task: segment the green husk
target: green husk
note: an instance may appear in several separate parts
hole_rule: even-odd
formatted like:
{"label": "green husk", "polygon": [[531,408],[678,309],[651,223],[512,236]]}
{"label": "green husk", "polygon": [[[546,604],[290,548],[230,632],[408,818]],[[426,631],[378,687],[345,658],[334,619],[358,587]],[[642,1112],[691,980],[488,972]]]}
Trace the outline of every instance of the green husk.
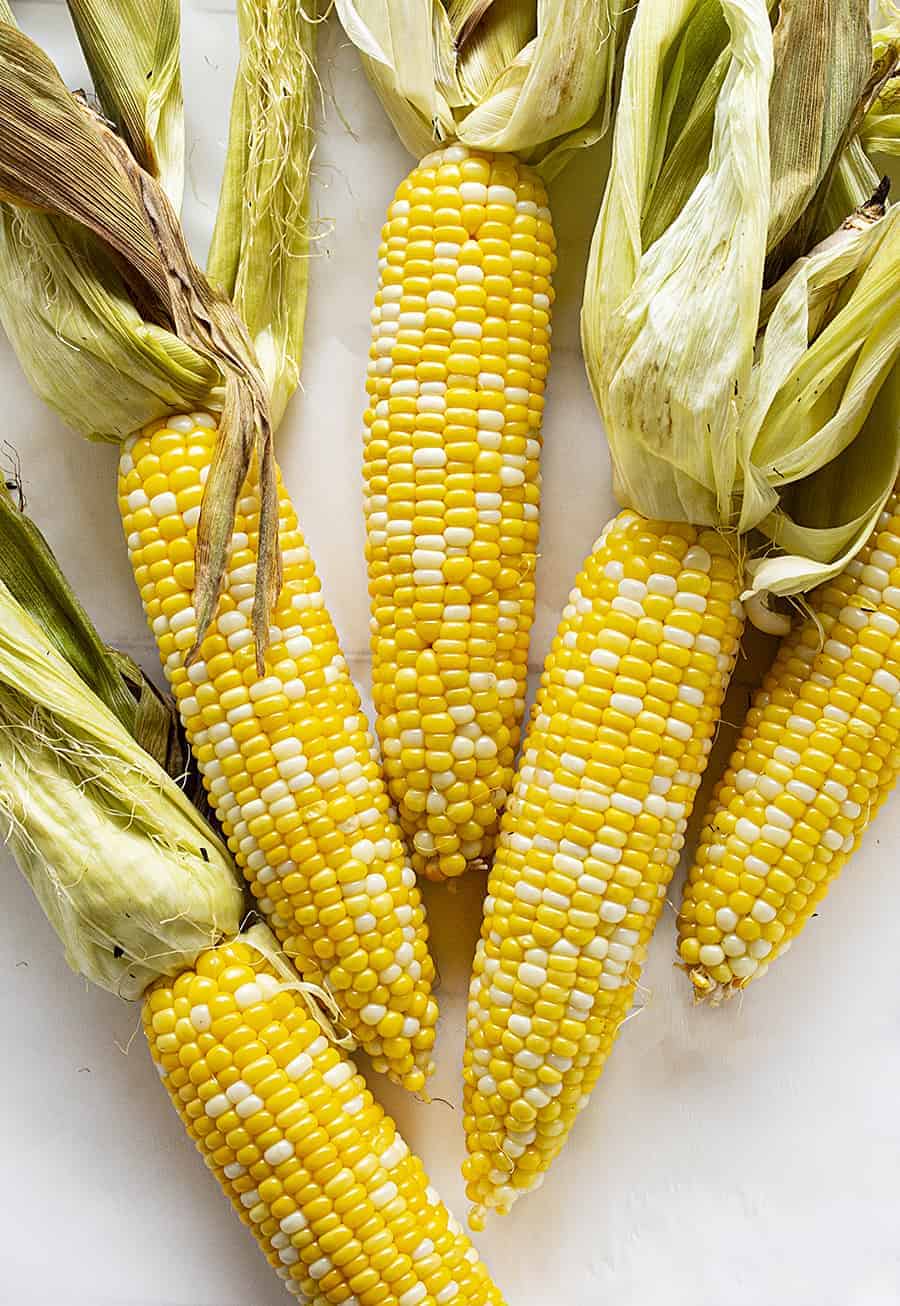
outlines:
{"label": "green husk", "polygon": [[15,600],[50,639],[57,652],[138,743],[171,775],[181,775],[187,765],[173,702],[158,693],[132,660],[104,645],[58,565],[46,539],[25,513],[17,508],[4,486],[0,483],[0,579]]}
{"label": "green husk", "polygon": [[760,592],[789,595],[805,592],[840,573],[869,538],[900,475],[900,367],[895,363],[877,396],[856,439],[840,455],[809,478],[790,487],[778,510],[761,525],[779,552],[752,559],[748,566],[749,584],[745,597]]}
{"label": "green husk", "polygon": [[647,246],[641,216],[659,170],[659,142],[665,139],[679,78],[667,75],[684,60],[682,40],[695,7],[691,0],[641,0],[627,47],[609,178],[591,248],[582,315],[583,350],[594,395],[604,419],[620,501],[654,518],[731,525],[737,468],[739,415],[749,384],[768,227],[769,165],[768,100],[773,68],[772,36],[763,0],[727,0],[721,5],[731,34],[729,62],[716,103],[712,143],[705,172],[662,236]]}
{"label": "green husk", "polygon": [[900,408],[898,404],[897,363],[900,347],[900,205],[880,217],[877,197],[871,214],[857,217],[793,268],[763,301],[764,325],[754,377],[754,392],[743,421],[746,459],[742,525],[756,525],[786,557],[766,557],[751,566],[752,588],[784,594],[800,592],[839,572],[867,537],[900,471]]}
{"label": "green husk", "polygon": [[116,126],[140,166],[160,183],[176,211],[180,208],[183,192],[185,159],[183,105],[180,63],[180,0],[66,0],[104,114]]}
{"label": "green husk", "polygon": [[[791,231],[827,178],[866,83],[871,63],[866,0],[791,0],[779,4],[767,0],[773,23],[773,71],[769,100],[771,206],[767,246],[770,253],[783,241],[785,245],[770,259],[777,270],[801,253],[808,228]],[[651,181],[643,210],[642,227],[646,248],[660,237],[686,203],[706,170],[712,138],[715,107],[730,60],[728,29],[720,0],[702,0],[688,17],[664,69],[666,99],[672,104],[668,114],[661,116]],[[841,212],[831,229],[874,189],[874,182]]]}
{"label": "green husk", "polygon": [[137,429],[172,412],[223,408],[223,378],[215,366],[170,330],[144,318],[129,295],[117,265],[95,237],[71,221],[0,204],[0,321],[34,390],[67,424],[91,439],[120,443]]}
{"label": "green husk", "polygon": [[[0,24],[0,200],[20,208],[20,228],[5,217],[5,260],[10,276],[0,284],[3,317],[27,374],[63,411],[70,396],[68,420],[80,419],[82,433],[117,440],[146,421],[149,406],[161,417],[160,391],[180,367],[190,381],[205,372],[207,383],[202,406],[221,410],[219,440],[207,484],[198,528],[196,598],[199,644],[214,613],[227,558],[237,497],[254,455],[259,465],[261,502],[260,544],[253,623],[259,662],[268,641],[269,613],[281,582],[277,529],[276,479],[267,388],[246,329],[228,299],[213,289],[190,257],[175,213],[158,183],[139,168],[123,144],[83,102],[68,93],[51,61],[12,25]],[[70,365],[64,392],[61,378],[49,375],[48,359],[59,361],[64,346],[90,354],[87,374]],[[112,327],[78,309],[93,305],[98,286],[102,287],[96,307],[113,306]],[[108,417],[95,401],[119,382],[123,394]],[[179,394],[167,411],[197,408],[201,398],[195,389],[191,395]],[[52,240],[59,260],[53,284],[46,281]],[[137,382],[132,390],[128,365],[121,366],[123,352],[137,360]],[[38,256],[14,263],[30,242]],[[96,379],[106,382],[103,391],[87,391],[87,382]],[[44,225],[32,223],[32,208],[44,211]],[[84,231],[85,239],[70,241],[73,223]],[[95,240],[105,249],[99,262],[92,257]],[[26,328],[19,329],[16,315],[24,309]],[[53,338],[56,325],[66,328],[62,340]]]}
{"label": "green husk", "polygon": [[[900,352],[900,226],[856,133],[886,74],[882,55],[872,68],[860,55],[868,45],[867,19],[857,7],[783,6],[773,40],[763,0],[716,0],[731,36],[723,58],[715,16],[707,3],[642,0],[626,53],[610,176],[590,256],[582,320],[585,361],[611,446],[617,492],[622,502],[650,516],[761,532],[779,548],[806,555],[753,576],[776,576],[780,593],[802,588],[838,562],[890,491],[900,431],[886,420],[892,406],[880,397]],[[857,484],[844,487],[832,521],[822,518],[826,481],[815,476],[836,464]],[[847,201],[832,235],[805,253],[823,217],[835,213],[840,197]],[[884,454],[866,459],[849,452],[858,439],[865,448],[880,429]],[[802,253],[768,290],[765,283],[799,239]],[[840,66],[823,65],[816,41],[831,49]],[[820,20],[812,32],[796,25],[816,11]]]}
{"label": "green husk", "polygon": [[227,852],[174,781],[143,751],[120,722],[57,651],[56,643],[0,581],[0,810],[10,848],[64,946],[69,965],[91,981],[125,998],[137,999],[156,977],[175,975],[193,962],[200,951],[238,932],[243,912],[243,896]]}
{"label": "green husk", "polygon": [[780,0],[774,36],[775,68],[770,99],[772,181],[768,238],[770,267],[783,268],[805,251],[817,210],[815,198],[844,142],[844,135],[871,72],[872,52],[867,0]]}
{"label": "green husk", "polygon": [[876,64],[881,63],[885,69],[885,79],[861,126],[859,138],[868,155],[897,156],[900,152],[900,13],[895,9],[892,19],[873,34],[873,50]]}
{"label": "green husk", "polygon": [[228,151],[208,265],[208,277],[232,300],[249,331],[269,388],[272,425],[276,427],[299,382],[308,285],[310,237],[309,188],[313,151],[313,122],[317,84],[314,65],[318,12],[315,0],[304,6],[274,0],[239,0],[240,61],[233,94]]}
{"label": "green husk", "polygon": [[568,153],[555,154],[557,147],[590,144],[606,131],[612,110],[617,48],[627,29],[632,8],[630,0],[336,0],[336,9],[349,38],[358,47],[366,73],[403,142],[419,158],[439,144],[456,138],[473,147],[517,152],[536,161],[553,154],[550,170],[556,172]]}

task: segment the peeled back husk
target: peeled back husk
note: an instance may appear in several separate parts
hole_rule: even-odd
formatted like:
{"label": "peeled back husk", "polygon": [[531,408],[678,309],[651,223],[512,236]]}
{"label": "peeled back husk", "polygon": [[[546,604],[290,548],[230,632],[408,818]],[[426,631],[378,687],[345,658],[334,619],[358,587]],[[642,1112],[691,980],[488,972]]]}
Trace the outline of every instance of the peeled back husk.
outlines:
{"label": "peeled back husk", "polygon": [[[783,6],[774,44],[764,1],[670,5],[661,0],[642,0],[626,52],[610,175],[589,261],[582,322],[585,359],[612,450],[617,493],[624,504],[651,516],[762,532],[764,557],[750,563],[752,587],[793,594],[841,566],[893,486],[898,431],[888,396],[881,397],[900,349],[898,210],[889,208],[857,134],[867,105],[885,75],[881,56],[867,69],[868,21],[858,8],[818,4],[833,26],[802,26],[816,7]],[[840,195],[853,199],[832,235],[810,248],[812,232]],[[798,138],[795,101],[804,97],[815,129]],[[772,286],[778,261],[799,239],[804,251]],[[814,42],[845,53],[836,76]],[[729,37],[723,59],[715,10],[721,10]],[[870,456],[875,430],[881,431],[878,457]],[[840,495],[830,467],[842,468]],[[850,450],[857,439],[870,457]]]}
{"label": "peeled back husk", "polygon": [[756,402],[749,404],[745,422],[747,468],[743,509],[745,523],[755,525],[777,547],[750,564],[751,592],[800,593],[840,572],[868,537],[900,473],[900,405],[898,391],[898,360],[900,356],[900,205],[879,216],[878,196],[867,215],[865,209],[791,269],[763,300],[764,326],[754,378]]}
{"label": "peeled back husk", "polygon": [[[456,138],[474,148],[516,152],[532,161],[543,160],[547,172],[554,173],[569,144],[589,144],[605,133],[612,110],[617,47],[630,21],[631,0],[337,0],[336,9],[348,36],[359,49],[365,71],[405,146],[419,159],[436,145]],[[589,128],[577,142],[574,135]]]}
{"label": "peeled back husk", "polygon": [[[268,390],[246,328],[227,298],[211,286],[192,258],[175,212],[158,182],[138,165],[124,143],[81,99],[70,94],[47,55],[12,25],[0,21],[0,199],[23,210],[38,209],[63,226],[59,234],[64,243],[66,226],[74,223],[100,242],[121,273],[127,293],[143,324],[158,324],[212,367],[221,398],[218,442],[205,490],[198,528],[194,603],[198,614],[198,646],[215,613],[228,556],[237,499],[254,455],[258,466],[260,491],[260,535],[252,623],[260,669],[268,640],[270,611],[281,584],[281,562],[277,539],[277,493]],[[93,265],[80,266],[76,256],[71,263],[71,280],[83,298],[90,299]],[[49,291],[26,262],[24,296],[46,297]],[[36,348],[22,361],[27,371],[40,374],[46,365],[36,341]],[[134,430],[142,418],[135,412]]]}
{"label": "peeled back husk", "polygon": [[582,315],[582,342],[589,379],[603,418],[613,460],[616,491],[621,503],[657,519],[731,525],[738,466],[739,418],[750,380],[768,228],[770,176],[768,100],[773,71],[772,33],[764,0],[724,0],[721,6],[730,36],[727,64],[716,99],[711,145],[704,172],[662,234],[648,245],[641,220],[661,170],[668,125],[687,66],[685,40],[691,36],[696,0],[641,0],[628,42],[607,187],[590,252]]}
{"label": "peeled back husk", "polygon": [[120,722],[87,687],[0,580],[0,816],[2,833],[64,946],[69,966],[91,981],[123,997],[136,1000],[156,977],[174,975],[191,964],[202,950],[238,932],[243,914],[243,895],[226,850],[172,779],[138,746]]}
{"label": "peeled back husk", "polygon": [[299,383],[309,276],[312,224],[308,208],[313,151],[313,126],[317,81],[314,62],[318,21],[317,0],[285,5],[281,0],[239,0],[237,10],[240,40],[240,57],[234,86],[226,160],[207,268],[210,280],[229,296],[247,327],[269,389],[271,423],[275,429]]}

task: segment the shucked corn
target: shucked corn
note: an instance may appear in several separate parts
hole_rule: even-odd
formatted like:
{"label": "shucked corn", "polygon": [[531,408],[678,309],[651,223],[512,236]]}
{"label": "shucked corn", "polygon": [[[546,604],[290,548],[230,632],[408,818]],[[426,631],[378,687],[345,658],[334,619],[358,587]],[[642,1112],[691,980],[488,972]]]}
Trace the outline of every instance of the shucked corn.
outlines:
{"label": "shucked corn", "polygon": [[480,153],[455,144],[427,156],[398,189],[383,230],[369,367],[364,466],[375,708],[389,787],[414,850],[413,866],[433,878],[453,877],[489,857],[511,782],[524,711],[529,633],[534,613],[543,397],[548,367],[555,241],[544,188],[536,176],[511,156]]}
{"label": "shucked corn", "polygon": [[503,1300],[473,1248],[428,1183],[424,1170],[373,1098],[351,1061],[328,1041],[301,997],[284,986],[257,950],[240,940],[201,954],[194,968],[150,990],[144,1006],[144,1026],[154,1059],[173,1102],[204,1159],[291,1294],[312,1306],[464,1306],[501,1306]]}
{"label": "shucked corn", "polygon": [[480,1228],[487,1207],[506,1213],[521,1192],[538,1186],[599,1076],[635,991],[646,949],[684,842],[684,833],[709,752],[742,630],[738,566],[733,541],[712,531],[658,523],[623,511],[599,538],[572,592],[547,661],[489,882],[470,990],[464,1069],[467,1192],[475,1205],[469,1222]]}
{"label": "shucked corn", "polygon": [[260,908],[284,946],[308,976],[326,974],[350,1028],[377,1067],[414,1092],[422,1088],[431,1069],[437,1007],[431,992],[434,969],[428,950],[424,912],[413,871],[407,866],[365,721],[290,500],[279,481],[280,540],[284,558],[284,584],[273,615],[264,677],[257,674],[251,624],[260,501],[253,472],[239,500],[226,583],[212,628],[190,667],[184,664],[197,632],[192,598],[196,530],[202,494],[216,439],[215,420],[202,413],[158,422],[126,442],[120,464],[119,500],[130,556],[145,611],[216,814]]}
{"label": "shucked corn", "polygon": [[742,734],[707,814],[694,864],[687,879],[679,920],[679,955],[700,997],[726,995],[759,977],[801,931],[856,846],[900,772],[900,494],[895,490],[869,543],[844,572],[809,596],[809,612],[782,641],[776,660],[751,705]]}

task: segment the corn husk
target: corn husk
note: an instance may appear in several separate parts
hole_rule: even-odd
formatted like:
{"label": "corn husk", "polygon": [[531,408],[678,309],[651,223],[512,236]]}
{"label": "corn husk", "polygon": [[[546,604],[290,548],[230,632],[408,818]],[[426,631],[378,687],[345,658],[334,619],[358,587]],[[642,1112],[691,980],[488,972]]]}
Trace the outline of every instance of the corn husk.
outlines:
{"label": "corn husk", "polygon": [[[9,276],[0,285],[4,319],[26,372],[71,422],[77,415],[83,433],[119,441],[125,424],[136,430],[149,416],[199,406],[193,380],[206,373],[204,406],[221,409],[219,442],[207,485],[198,530],[195,601],[200,641],[214,613],[227,559],[236,500],[254,455],[259,464],[261,497],[260,544],[253,622],[260,662],[268,639],[270,609],[281,580],[277,532],[277,497],[268,390],[246,329],[230,302],[210,285],[191,258],[174,212],[158,182],[138,166],[122,141],[81,101],[68,93],[55,68],[37,46],[9,24],[0,24],[0,200],[19,209],[20,227],[4,218],[4,260]],[[177,403],[166,383],[179,373],[194,394],[179,394]],[[119,383],[123,392],[107,417],[99,402]],[[61,376],[53,376],[48,361],[59,362],[66,345],[73,353]],[[133,390],[122,353],[137,360],[137,383]],[[99,310],[110,305],[115,309],[110,328],[100,319]],[[56,259],[56,280],[46,281],[47,265]],[[65,333],[53,343],[51,328],[62,325]],[[77,365],[83,349],[89,357],[85,372]],[[88,389],[89,380],[105,381],[103,390]],[[16,262],[30,245],[37,256]],[[20,330],[16,315],[24,310],[27,326]],[[35,208],[45,225],[30,222]],[[82,233],[73,243],[72,227]]]}
{"label": "corn husk", "polygon": [[775,68],[770,99],[771,191],[767,245],[769,252],[767,280],[771,279],[807,250],[835,160],[842,151],[872,68],[871,35],[867,0],[781,0],[773,36]]}
{"label": "corn husk", "polygon": [[647,247],[642,228],[642,212],[661,168],[661,142],[665,140],[695,6],[688,0],[642,0],[627,45],[609,178],[590,253],[582,315],[583,349],[592,389],[603,416],[613,460],[616,492],[621,502],[655,518],[731,525],[738,466],[738,421],[749,384],[766,247],[770,182],[768,103],[773,70],[772,34],[764,0],[725,0],[721,7],[730,33],[729,60],[716,101],[711,147],[703,176],[662,235]]}
{"label": "corn husk", "polygon": [[[860,57],[869,40],[866,15],[852,6],[822,11],[813,31],[796,25],[817,6],[781,6],[773,40],[763,0],[718,4],[730,35],[723,57],[720,32],[709,4],[675,6],[642,0],[626,53],[611,172],[589,262],[582,322],[585,359],[612,450],[617,493],[623,502],[650,516],[763,532],[768,570],[754,568],[753,585],[774,576],[780,593],[802,589],[840,562],[893,485],[893,452],[866,461],[846,451],[878,424],[889,447],[900,434],[885,423],[890,403],[879,399],[900,350],[898,211],[885,209],[885,191],[859,192],[877,177],[857,133],[885,75],[880,57],[873,68]],[[822,485],[805,488],[833,462],[858,479],[829,523],[821,518]],[[838,195],[848,201],[833,235],[808,249],[824,213],[832,213]],[[809,35],[840,57],[836,69],[808,44]],[[799,239],[803,251],[775,281],[779,264]],[[773,572],[773,545],[797,555]],[[813,129],[803,135],[795,106],[802,101]],[[811,517],[811,494],[820,507]]]}
{"label": "corn husk", "polygon": [[764,556],[750,565],[751,592],[799,593],[837,574],[867,539],[900,472],[900,413],[897,360],[900,355],[900,205],[880,216],[855,218],[793,268],[762,302],[765,320],[754,377],[755,392],[744,422],[748,467],[743,508],[743,523],[756,525],[785,556]]}
{"label": "corn husk", "polygon": [[783,552],[760,556],[748,563],[749,583],[745,597],[764,591],[785,596],[803,593],[841,573],[870,536],[900,475],[900,368],[895,364],[882,386],[856,440],[839,457],[804,482],[799,483],[785,499],[785,506],[762,525],[775,547]]}
{"label": "corn husk", "polygon": [[309,275],[310,243],[313,234],[309,211],[309,192],[313,153],[313,125],[317,84],[314,62],[318,16],[316,1],[286,5],[277,0],[238,0],[240,58],[232,102],[229,145],[208,265],[208,276],[232,301],[247,327],[269,388],[272,425],[276,428],[299,382]]}
{"label": "corn husk", "polygon": [[175,974],[194,961],[200,951],[237,932],[243,913],[243,896],[227,852],[174,781],[140,747],[119,720],[89,688],[57,650],[55,639],[29,615],[0,579],[0,827],[22,871],[64,945],[68,965],[89,980],[125,998],[136,999],[156,977]]}
{"label": "corn husk", "polygon": [[180,60],[180,0],[66,0],[104,114],[121,134],[139,165],[159,182],[176,210],[180,209],[184,182],[184,123]]}
{"label": "corn husk", "polygon": [[859,135],[861,143],[869,156],[897,156],[900,152],[900,11],[894,8],[889,20],[875,31],[873,38],[873,48],[876,65],[881,64],[884,69],[884,78],[862,124]]}
{"label": "corn husk", "polygon": [[57,651],[144,750],[172,776],[184,776],[189,756],[184,745],[174,703],[156,690],[130,658],[105,646],[61,571],[44,537],[0,482],[0,577],[13,598],[46,634]]}
{"label": "corn husk", "polygon": [[606,131],[612,110],[617,48],[626,32],[632,10],[631,0],[336,0],[337,11],[348,37],[359,49],[365,70],[405,146],[418,158],[432,150],[435,144],[456,138],[473,147],[516,152],[542,164],[551,176],[566,159],[569,148],[593,143]]}

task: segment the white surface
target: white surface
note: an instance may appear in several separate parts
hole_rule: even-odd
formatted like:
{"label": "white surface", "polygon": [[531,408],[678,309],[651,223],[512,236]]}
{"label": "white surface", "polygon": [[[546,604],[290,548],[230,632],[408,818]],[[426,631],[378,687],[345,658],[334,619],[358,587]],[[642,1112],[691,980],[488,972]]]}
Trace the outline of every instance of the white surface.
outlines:
{"label": "white surface", "polygon": [[[900,1301],[900,1113],[900,891],[896,879],[900,802],[894,801],[800,943],[744,1001],[715,1012],[690,1008],[687,982],[673,967],[673,915],[665,914],[645,974],[644,1012],[628,1024],[591,1104],[544,1187],[478,1240],[511,1306],[757,1306],[893,1306]],[[0,853],[0,1046],[5,1050],[0,1106],[0,1305],[7,1306],[277,1306],[288,1299],[183,1136],[137,1032],[138,1011],[87,987],[67,971],[51,931],[9,859]],[[296,401],[279,438],[279,454],[348,652],[364,682],[367,627],[360,499],[360,421],[377,237],[385,205],[409,163],[340,35],[330,23],[320,61],[329,104],[316,158],[316,209],[334,224],[313,266],[303,396]],[[561,257],[546,441],[540,607],[531,653],[539,664],[577,568],[612,507],[606,452],[578,355],[577,316],[586,247],[598,198],[594,158],[581,159],[553,190]],[[0,342],[6,438],[20,454],[30,508],[106,637],[155,665],[130,576],[114,500],[114,450],[86,445],[42,409]],[[471,876],[457,893],[428,891],[435,950],[442,976],[436,1103],[426,1107],[374,1082],[449,1203],[462,1215],[460,1079],[464,995],[483,885]],[[235,49],[230,6],[186,4],[185,65],[191,143],[188,226],[197,251],[206,248],[222,157]],[[22,21],[50,50],[74,85],[84,82],[61,4],[19,6]]]}

